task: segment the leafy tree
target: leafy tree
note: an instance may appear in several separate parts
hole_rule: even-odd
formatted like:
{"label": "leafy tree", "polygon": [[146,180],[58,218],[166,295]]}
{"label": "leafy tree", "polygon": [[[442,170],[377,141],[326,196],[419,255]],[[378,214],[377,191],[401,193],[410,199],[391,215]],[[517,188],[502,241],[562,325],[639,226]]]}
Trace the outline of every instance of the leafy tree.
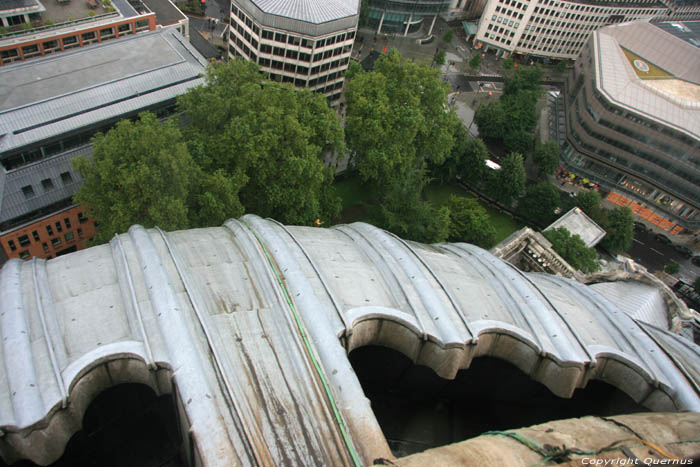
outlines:
{"label": "leafy tree", "polygon": [[454,30],[452,29],[450,29],[443,35],[442,40],[443,42],[448,43],[448,44],[452,42],[454,35]]}
{"label": "leafy tree", "polygon": [[465,183],[475,183],[480,182],[485,178],[487,169],[485,162],[488,158],[488,151],[482,140],[469,137],[466,128],[460,124],[455,131],[455,143],[450,155],[441,166],[437,166],[431,165],[431,175],[442,183],[453,182],[458,175]]}
{"label": "leafy tree", "polygon": [[514,67],[514,60],[510,57],[508,57],[503,60],[503,66],[505,70],[512,70]]}
{"label": "leafy tree", "polygon": [[221,224],[226,218],[239,216],[244,212],[237,195],[243,180],[224,176],[220,171],[210,175],[204,173],[193,160],[179,130],[171,121],[162,124],[152,113],[143,113],[135,123],[124,119],[106,134],[98,134],[94,137],[93,157],[89,159],[81,157],[74,159],[73,165],[85,180],[74,199],[78,203],[86,206],[91,216],[100,221],[95,243],[107,242],[115,233],[126,231],[132,224],[138,223],[148,227],[159,226],[166,230],[174,230],[197,226]]}
{"label": "leafy tree", "polygon": [[409,182],[420,193],[415,183],[421,187],[425,185],[424,181],[416,178],[419,174],[425,175],[423,168],[426,161],[438,167],[450,156],[454,140],[454,132],[460,123],[454,112],[445,107],[449,85],[440,79],[440,71],[425,64],[415,63],[401,56],[397,51],[392,49],[376,62],[374,71],[357,74],[347,82],[345,91],[347,107],[345,132],[347,144],[354,154],[352,164],[357,170],[362,180],[374,188],[380,198],[401,193],[397,186],[403,187]]}
{"label": "leafy tree", "polygon": [[539,225],[548,225],[554,220],[556,216],[554,212],[560,203],[560,198],[559,193],[556,187],[550,183],[541,183],[536,185],[532,185],[527,188],[525,195],[518,201],[518,213],[523,217]]}
{"label": "leafy tree", "polygon": [[564,227],[550,230],[543,232],[544,236],[551,242],[554,250],[573,267],[585,273],[592,273],[600,268],[596,260],[597,256],[595,249],[586,247],[584,242],[579,235],[573,235]]}
{"label": "leafy tree", "polygon": [[413,180],[402,184],[394,182],[390,188],[392,190],[378,208],[376,222],[380,227],[395,233],[403,238],[426,243],[444,242],[448,237],[450,223],[449,210],[445,207],[437,209],[430,203],[421,199],[422,183],[428,179],[421,174],[416,174]]}
{"label": "leafy tree", "polygon": [[507,116],[503,104],[499,101],[492,101],[478,107],[474,118],[479,130],[480,135],[485,138],[492,139],[501,139],[504,137],[506,128],[505,128]]}
{"label": "leafy tree", "polygon": [[680,270],[680,266],[679,264],[675,262],[671,262],[664,267],[664,271],[668,274],[672,274],[670,275],[677,274]]}
{"label": "leafy tree", "polygon": [[523,158],[521,154],[517,153],[510,153],[503,161],[500,169],[495,172],[492,178],[489,182],[489,192],[498,201],[506,205],[510,205],[517,198],[521,195],[525,187],[526,175],[523,163]]}
{"label": "leafy tree", "polygon": [[237,58],[226,63],[213,63],[207,68],[206,84],[190,90],[177,101],[187,121],[184,131],[193,157],[208,172],[220,170],[228,176],[246,181],[240,191],[240,198],[247,211],[293,224],[310,224],[317,218],[332,220],[338,216],[340,203],[334,197],[332,188],[333,172],[324,165],[324,155],[333,152],[344,152],[343,130],[336,115],[323,96],[304,90],[295,91],[291,84],[271,82],[262,78],[256,64]]}
{"label": "leafy tree", "polygon": [[524,154],[531,152],[534,141],[532,133],[521,129],[514,129],[509,131],[507,130],[504,136],[503,141],[506,147],[509,151]]}
{"label": "leafy tree", "polygon": [[438,65],[444,65],[446,62],[446,54],[444,50],[440,50],[436,55],[434,59],[434,62]]}
{"label": "leafy tree", "polygon": [[522,91],[529,91],[542,92],[539,84],[544,74],[543,70],[537,66],[530,66],[528,67],[519,67],[515,72],[504,77],[504,94],[507,95],[516,94]]}
{"label": "leafy tree", "polygon": [[369,0],[361,0],[360,7],[359,17],[358,22],[358,27],[362,28],[366,26],[368,21],[369,6],[368,5]]}
{"label": "leafy tree", "polygon": [[634,220],[633,213],[629,207],[620,207],[607,212],[607,220],[602,227],[608,232],[602,242],[602,246],[611,252],[616,253],[622,251],[626,251],[631,247],[634,236],[634,228],[633,224]]}
{"label": "leafy tree", "polygon": [[567,207],[567,211],[574,207],[578,207],[594,221],[599,224],[601,224],[602,217],[601,200],[600,194],[596,191],[579,191],[576,196],[569,198],[571,200],[571,204]]}
{"label": "leafy tree", "polygon": [[557,72],[562,73],[566,71],[568,63],[568,61],[567,59],[563,59],[557,64],[555,69],[556,69]]}
{"label": "leafy tree", "polygon": [[469,243],[477,245],[483,248],[490,248],[495,242],[495,229],[486,210],[474,198],[460,197],[452,195],[449,200],[449,214],[450,218],[449,241],[456,241]]}
{"label": "leafy tree", "polygon": [[552,175],[559,165],[559,145],[554,141],[548,141],[545,143],[536,145],[533,155],[533,159],[539,168],[541,173],[548,175]]}
{"label": "leafy tree", "polygon": [[471,69],[477,70],[480,68],[481,62],[482,57],[480,53],[477,53],[470,59],[468,63]]}

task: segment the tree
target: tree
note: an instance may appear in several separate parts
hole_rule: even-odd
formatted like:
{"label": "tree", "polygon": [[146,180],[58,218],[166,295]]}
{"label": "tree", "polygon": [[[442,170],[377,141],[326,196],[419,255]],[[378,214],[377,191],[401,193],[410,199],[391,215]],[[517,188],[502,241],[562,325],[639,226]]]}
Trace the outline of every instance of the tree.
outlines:
{"label": "tree", "polygon": [[631,247],[634,236],[634,225],[633,227],[634,217],[630,207],[620,207],[607,212],[607,220],[602,227],[608,232],[602,242],[602,246],[612,253],[617,253],[621,251],[626,251]]}
{"label": "tree", "polygon": [[556,66],[556,71],[560,73],[564,73],[566,71],[568,63],[568,59],[562,59]]}
{"label": "tree", "polygon": [[543,70],[537,66],[530,66],[528,67],[519,67],[515,72],[504,77],[504,94],[507,95],[516,94],[522,91],[530,91],[541,92],[541,88],[539,84],[544,74]]}
{"label": "tree", "polygon": [[551,242],[554,250],[573,267],[585,273],[592,273],[599,269],[599,265],[596,260],[597,256],[595,249],[586,247],[584,242],[579,235],[573,235],[564,227],[550,230],[543,232],[544,236]]}
{"label": "tree", "polygon": [[527,154],[531,152],[534,141],[532,134],[526,130],[518,129],[509,130],[507,129],[503,139],[504,144],[509,151],[523,154]]}
{"label": "tree", "polygon": [[440,65],[444,65],[446,62],[446,54],[444,50],[440,50],[435,56],[434,60],[435,64]]}
{"label": "tree", "polygon": [[449,200],[449,214],[450,218],[449,237],[449,241],[465,242],[477,245],[483,248],[490,248],[495,242],[495,229],[486,210],[474,198],[460,197],[452,195]]}
{"label": "tree", "polygon": [[503,162],[500,169],[495,172],[492,178],[489,182],[489,193],[498,201],[506,205],[510,205],[514,200],[520,196],[524,189],[526,177],[522,155],[518,153],[510,153]]}
{"label": "tree", "polygon": [[599,193],[596,191],[590,190],[592,191],[579,191],[576,196],[569,198],[571,200],[571,204],[567,207],[567,211],[574,207],[578,207],[594,221],[600,225],[602,220],[601,198]]}
{"label": "tree", "polygon": [[107,242],[114,234],[123,232],[136,223],[149,227],[159,226],[167,231],[207,225],[220,225],[226,218],[239,216],[244,212],[237,195],[243,180],[224,176],[220,171],[209,176],[199,168],[192,158],[179,130],[172,121],[161,123],[152,113],[142,113],[136,122],[122,120],[112,129],[104,135],[99,133],[94,137],[93,157],[89,159],[82,157],[74,159],[73,164],[83,178],[83,183],[75,197],[75,202],[86,206],[90,215],[100,221],[95,243]]}
{"label": "tree", "polygon": [[468,63],[471,69],[477,70],[480,68],[481,62],[482,57],[480,53],[477,53],[470,59]]}
{"label": "tree", "polygon": [[426,184],[418,176],[427,176],[423,169],[426,161],[438,167],[449,157],[454,143],[454,133],[460,123],[454,112],[445,106],[449,85],[441,80],[439,70],[431,68],[427,64],[415,63],[401,56],[397,51],[392,49],[375,63],[375,71],[356,74],[346,85],[346,141],[353,154],[352,165],[358,172],[363,181],[374,188],[381,201],[390,194],[398,194],[403,191],[394,187],[404,187],[410,182],[416,190],[416,183],[421,187]]}
{"label": "tree", "polygon": [[454,181],[457,176],[466,183],[474,183],[481,182],[485,177],[487,168],[485,163],[488,158],[488,151],[482,140],[469,137],[466,128],[460,124],[455,131],[455,142],[450,155],[440,166],[430,165],[431,169],[431,177],[438,179],[442,184]]}
{"label": "tree", "polygon": [[505,128],[507,116],[503,104],[498,101],[492,101],[482,105],[477,108],[474,118],[481,136],[490,139],[501,139],[504,137],[506,128]]}
{"label": "tree", "polygon": [[671,275],[676,274],[680,271],[680,266],[679,264],[675,262],[671,262],[664,267],[664,270],[666,273]]}
{"label": "tree", "polygon": [[344,152],[343,131],[338,118],[323,96],[304,90],[295,91],[291,84],[273,82],[262,78],[255,63],[238,59],[223,63],[215,63],[208,66],[205,85],[191,89],[177,100],[187,122],[184,130],[193,157],[208,172],[220,170],[229,177],[246,180],[240,191],[240,198],[247,211],[266,217],[272,217],[284,223],[309,225],[317,218],[332,220],[339,214],[339,203],[330,187],[334,176],[331,169],[325,167],[324,158],[327,153]]}
{"label": "tree", "polygon": [[513,69],[515,64],[513,59],[510,57],[508,57],[503,60],[503,64],[504,70],[511,70]]}
{"label": "tree", "polygon": [[443,35],[442,40],[443,42],[448,43],[448,44],[452,42],[454,35],[454,30],[452,29],[450,29]]}
{"label": "tree", "polygon": [[536,145],[533,155],[533,159],[535,163],[540,168],[540,173],[548,175],[552,175],[559,165],[559,145],[554,141],[548,141],[545,143]]}
{"label": "tree", "polygon": [[560,198],[559,193],[556,187],[550,183],[547,182],[527,187],[525,195],[518,201],[518,213],[523,217],[536,224],[543,225],[547,225],[551,223],[557,215],[554,212],[560,204]]}

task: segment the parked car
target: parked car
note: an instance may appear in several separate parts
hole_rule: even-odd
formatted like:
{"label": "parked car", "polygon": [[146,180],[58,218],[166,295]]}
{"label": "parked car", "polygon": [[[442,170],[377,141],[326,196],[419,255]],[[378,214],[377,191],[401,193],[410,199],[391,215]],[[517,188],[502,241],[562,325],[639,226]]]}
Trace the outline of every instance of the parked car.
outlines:
{"label": "parked car", "polygon": [[655,234],[654,237],[658,242],[663,243],[668,245],[672,244],[672,243],[671,239],[663,234],[658,233],[660,234]]}
{"label": "parked car", "polygon": [[692,250],[684,245],[672,244],[673,248],[680,254],[687,258],[692,258],[693,254]]}
{"label": "parked car", "polygon": [[649,230],[646,225],[640,222],[634,222],[634,230],[640,232],[645,233]]}
{"label": "parked car", "polygon": [[691,258],[691,262],[695,265],[699,267],[700,267],[700,256],[694,256]]}

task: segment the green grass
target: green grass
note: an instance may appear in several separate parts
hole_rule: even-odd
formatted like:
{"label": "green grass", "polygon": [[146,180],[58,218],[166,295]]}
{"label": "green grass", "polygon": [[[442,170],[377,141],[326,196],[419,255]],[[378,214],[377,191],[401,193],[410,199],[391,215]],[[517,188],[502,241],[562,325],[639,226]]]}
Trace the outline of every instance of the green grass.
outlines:
{"label": "green grass", "polygon": [[[359,178],[345,178],[334,183],[337,193],[341,197],[343,206],[340,223],[349,223],[357,221],[367,222],[369,211],[368,207],[374,203],[369,190],[361,184]],[[524,226],[520,222],[492,207],[488,203],[478,200],[487,212],[496,231],[496,242],[499,242]],[[446,185],[432,184],[425,188],[425,198],[435,206],[439,207],[447,204],[451,195],[475,198],[472,194],[455,185]]]}
{"label": "green grass", "polygon": [[[522,224],[511,217],[490,206],[488,203],[478,200],[481,205],[487,212],[496,231],[496,244],[506,238],[514,232],[522,228]],[[474,198],[473,194],[455,185],[445,185],[431,184],[425,190],[425,197],[436,207],[442,206],[447,204],[451,195]]]}

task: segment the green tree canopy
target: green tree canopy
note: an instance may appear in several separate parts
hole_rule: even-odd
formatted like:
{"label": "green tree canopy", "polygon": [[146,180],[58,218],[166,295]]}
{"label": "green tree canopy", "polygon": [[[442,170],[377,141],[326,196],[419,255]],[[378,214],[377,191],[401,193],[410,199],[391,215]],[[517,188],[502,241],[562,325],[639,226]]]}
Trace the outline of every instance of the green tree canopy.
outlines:
{"label": "green tree canopy", "polygon": [[621,251],[626,251],[631,247],[634,236],[634,215],[629,207],[620,207],[607,212],[607,219],[602,226],[607,233],[601,245],[612,253],[617,253]]}
{"label": "green tree canopy", "polygon": [[514,73],[510,74],[504,78],[504,94],[509,95],[513,95],[523,91],[534,91],[538,93],[542,92],[539,84],[544,75],[543,70],[537,66],[529,66],[527,67],[519,67]]}
{"label": "green tree canopy", "polygon": [[602,226],[602,218],[601,199],[600,194],[596,191],[591,190],[589,191],[579,191],[576,196],[570,198],[570,205],[567,206],[567,211],[574,207],[578,207],[594,221]]}
{"label": "green tree canopy", "polygon": [[452,195],[449,200],[449,214],[450,218],[449,237],[449,241],[464,242],[477,245],[483,248],[489,248],[494,245],[496,232],[488,214],[484,208],[474,198],[460,197]]}
{"label": "green tree canopy", "polygon": [[454,37],[454,30],[452,29],[450,29],[443,35],[442,40],[443,42],[447,43],[451,43]]}
{"label": "green tree canopy", "polygon": [[503,60],[503,66],[505,70],[511,70],[513,69],[515,64],[513,59],[510,57],[508,57]]}
{"label": "green tree canopy", "polygon": [[518,213],[526,219],[540,225],[545,226],[551,223],[556,217],[555,210],[560,204],[560,196],[556,187],[550,183],[545,182],[527,187],[525,195],[518,201]]}
{"label": "green tree canopy", "polygon": [[485,178],[487,169],[485,162],[488,158],[488,151],[482,140],[474,138],[470,138],[465,127],[459,124],[455,132],[455,142],[450,157],[447,158],[442,165],[438,166],[431,165],[431,175],[442,183],[453,182],[458,175],[465,183],[476,183],[481,181]]}
{"label": "green tree canopy", "polygon": [[75,158],[73,165],[83,177],[83,183],[75,198],[76,203],[86,206],[90,215],[100,221],[95,243],[107,242],[115,233],[125,232],[132,224],[141,224],[147,227],[159,226],[167,231],[206,225],[220,225],[226,218],[239,216],[244,212],[237,195],[243,180],[224,176],[220,171],[210,175],[201,171],[191,156],[179,130],[171,121],[162,124],[152,113],[143,113],[135,123],[124,119],[104,135],[99,133],[94,137],[93,158]]}
{"label": "green tree canopy", "polygon": [[474,119],[479,131],[480,136],[489,139],[503,139],[506,131],[506,124],[507,116],[506,111],[503,105],[500,101],[493,101],[481,105],[477,108]]}
{"label": "green tree canopy", "polygon": [[548,141],[545,143],[536,145],[533,155],[533,159],[539,168],[542,174],[550,175],[553,174],[556,169],[559,165],[559,147],[556,141]]}
{"label": "green tree canopy", "polygon": [[240,198],[247,211],[274,218],[284,223],[311,224],[316,218],[333,219],[338,215],[340,204],[331,187],[333,172],[324,165],[324,156],[329,153],[344,151],[343,130],[337,117],[322,95],[303,90],[295,91],[291,84],[273,82],[262,78],[256,64],[239,58],[228,62],[211,64],[207,69],[206,84],[192,89],[177,100],[187,122],[185,132],[193,157],[207,171],[221,170],[230,178],[246,180],[240,191]]}
{"label": "green tree canopy", "polygon": [[440,65],[444,65],[446,62],[446,54],[444,50],[440,50],[435,56],[434,60],[435,64]]}
{"label": "green tree canopy", "polygon": [[495,171],[490,179],[488,190],[492,197],[504,204],[509,205],[517,198],[521,195],[525,188],[526,175],[523,163],[523,158],[521,154],[517,153],[510,153],[503,161],[500,169]]}
{"label": "green tree canopy", "polygon": [[579,235],[573,235],[564,227],[550,230],[543,232],[544,235],[552,244],[553,249],[573,267],[585,273],[591,273],[598,270],[599,266],[596,260],[597,256],[595,249],[586,247],[585,243]]}
{"label": "green tree canopy", "polygon": [[400,185],[413,178],[422,168],[426,160],[440,166],[449,155],[454,144],[453,135],[459,121],[453,111],[446,107],[446,102],[449,85],[441,80],[439,71],[424,64],[415,63],[401,56],[393,49],[376,62],[374,71],[356,74],[346,85],[347,114],[345,131],[347,144],[354,153],[353,163],[362,180],[388,192],[391,185]]}
{"label": "green tree canopy", "polygon": [[469,61],[468,63],[471,69],[478,70],[480,67],[482,58],[480,53],[476,53]]}
{"label": "green tree canopy", "polygon": [[668,274],[672,274],[670,275],[677,274],[680,270],[680,266],[679,264],[675,262],[671,262],[664,267],[664,271]]}

